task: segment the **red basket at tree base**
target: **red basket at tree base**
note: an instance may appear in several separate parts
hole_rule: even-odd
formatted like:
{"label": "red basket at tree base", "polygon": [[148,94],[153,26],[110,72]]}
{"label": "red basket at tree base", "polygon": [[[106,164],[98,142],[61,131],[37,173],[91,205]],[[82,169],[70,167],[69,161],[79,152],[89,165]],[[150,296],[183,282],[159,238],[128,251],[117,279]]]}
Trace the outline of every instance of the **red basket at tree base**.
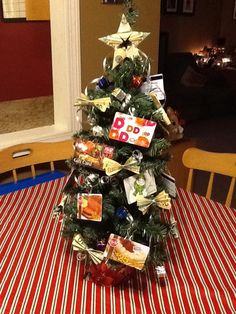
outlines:
{"label": "red basket at tree base", "polygon": [[97,284],[101,285],[110,286],[115,286],[119,285],[128,281],[135,270],[134,268],[121,264],[117,263],[115,264],[108,262],[103,261],[99,264],[96,264],[92,263],[89,267],[88,272],[90,275],[90,279]]}

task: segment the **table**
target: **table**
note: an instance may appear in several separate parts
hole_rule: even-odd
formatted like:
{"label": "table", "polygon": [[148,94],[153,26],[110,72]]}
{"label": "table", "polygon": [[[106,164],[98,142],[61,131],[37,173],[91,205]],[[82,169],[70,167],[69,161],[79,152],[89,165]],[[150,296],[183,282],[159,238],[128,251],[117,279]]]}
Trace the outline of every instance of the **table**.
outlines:
{"label": "table", "polygon": [[1,313],[33,314],[44,313],[56,314],[61,313],[105,313],[135,313],[139,314],[160,313],[207,313],[234,313],[236,309],[235,296],[235,210],[180,189],[178,191],[178,198],[173,201],[173,213],[178,223],[179,239],[169,238],[167,247],[169,259],[166,265],[167,275],[165,279],[158,279],[152,269],[142,272],[136,272],[134,278],[125,285],[120,287],[110,287],[98,286],[87,280],[83,280],[84,270],[84,265],[76,260],[76,253],[72,249],[71,242],[61,238],[61,222],[53,217],[52,210],[61,198],[61,191],[66,181],[66,177],[4,195],[0,199],[0,210],[2,227],[1,248],[2,277],[1,294]]}

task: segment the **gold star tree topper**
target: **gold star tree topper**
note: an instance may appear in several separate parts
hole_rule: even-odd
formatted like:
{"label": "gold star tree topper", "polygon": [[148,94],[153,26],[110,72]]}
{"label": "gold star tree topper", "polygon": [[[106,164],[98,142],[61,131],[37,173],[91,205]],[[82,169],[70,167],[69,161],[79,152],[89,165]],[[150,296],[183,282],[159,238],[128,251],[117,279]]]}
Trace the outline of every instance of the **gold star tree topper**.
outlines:
{"label": "gold star tree topper", "polygon": [[117,33],[116,33],[99,38],[99,40],[114,48],[115,52],[114,55],[113,64],[113,68],[119,64],[125,57],[128,57],[132,59],[137,56],[139,55],[139,49],[136,47],[151,33],[143,32],[133,31],[124,14],[123,14],[121,18],[121,20]]}

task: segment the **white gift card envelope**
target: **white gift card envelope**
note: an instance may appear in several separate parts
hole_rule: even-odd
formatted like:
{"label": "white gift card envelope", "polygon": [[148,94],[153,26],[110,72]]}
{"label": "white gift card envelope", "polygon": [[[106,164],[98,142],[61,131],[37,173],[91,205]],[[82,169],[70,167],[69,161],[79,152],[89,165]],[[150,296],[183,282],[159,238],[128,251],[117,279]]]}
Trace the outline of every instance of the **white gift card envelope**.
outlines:
{"label": "white gift card envelope", "polygon": [[146,94],[149,94],[151,91],[155,93],[159,101],[160,100],[165,100],[166,96],[165,95],[164,85],[163,74],[157,74],[149,76],[149,80],[146,82],[144,82],[140,89],[142,90],[140,91]]}

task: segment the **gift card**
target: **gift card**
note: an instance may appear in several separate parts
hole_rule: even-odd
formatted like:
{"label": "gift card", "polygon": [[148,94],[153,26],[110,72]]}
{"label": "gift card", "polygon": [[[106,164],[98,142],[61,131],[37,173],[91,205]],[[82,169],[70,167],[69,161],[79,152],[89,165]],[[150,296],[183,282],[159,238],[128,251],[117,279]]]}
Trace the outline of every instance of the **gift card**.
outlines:
{"label": "gift card", "polygon": [[86,194],[82,193],[77,195],[77,218],[79,219],[95,221],[101,221],[102,219],[102,194]]}
{"label": "gift card", "polygon": [[156,122],[133,116],[118,112],[116,112],[109,134],[109,138],[115,140],[147,148],[149,147],[156,127]]}
{"label": "gift card", "polygon": [[168,193],[172,198],[176,198],[176,183],[175,178],[171,176],[166,173],[162,173],[162,178],[165,185]]}
{"label": "gift card", "polygon": [[147,257],[149,252],[149,247],[139,243],[133,241],[129,239],[126,239],[117,235],[111,234],[110,235],[106,248],[104,252],[104,256],[107,258],[138,269],[141,270],[144,266]]}
{"label": "gift card", "polygon": [[101,170],[103,169],[103,161],[104,157],[112,159],[114,151],[114,148],[110,146],[104,144],[96,143],[92,141],[88,140],[83,140],[79,138],[77,138],[74,144],[75,154],[75,162],[81,164]]}
{"label": "gift card", "polygon": [[123,180],[128,204],[131,204],[137,201],[136,198],[137,195],[142,195],[145,197],[154,193],[157,192],[157,189],[154,175],[149,173],[150,172],[146,171],[143,174],[131,176]]}
{"label": "gift card", "polygon": [[165,94],[164,85],[163,74],[156,74],[150,76],[148,81],[144,82],[142,86],[141,87],[141,92],[142,92],[148,95],[151,91],[155,93],[158,99],[161,101],[165,100]]}
{"label": "gift card", "polygon": [[157,74],[155,75],[151,75],[150,77],[151,87],[151,91],[155,92],[156,95],[159,100],[163,100],[165,99],[164,82],[163,78],[163,74]]}

